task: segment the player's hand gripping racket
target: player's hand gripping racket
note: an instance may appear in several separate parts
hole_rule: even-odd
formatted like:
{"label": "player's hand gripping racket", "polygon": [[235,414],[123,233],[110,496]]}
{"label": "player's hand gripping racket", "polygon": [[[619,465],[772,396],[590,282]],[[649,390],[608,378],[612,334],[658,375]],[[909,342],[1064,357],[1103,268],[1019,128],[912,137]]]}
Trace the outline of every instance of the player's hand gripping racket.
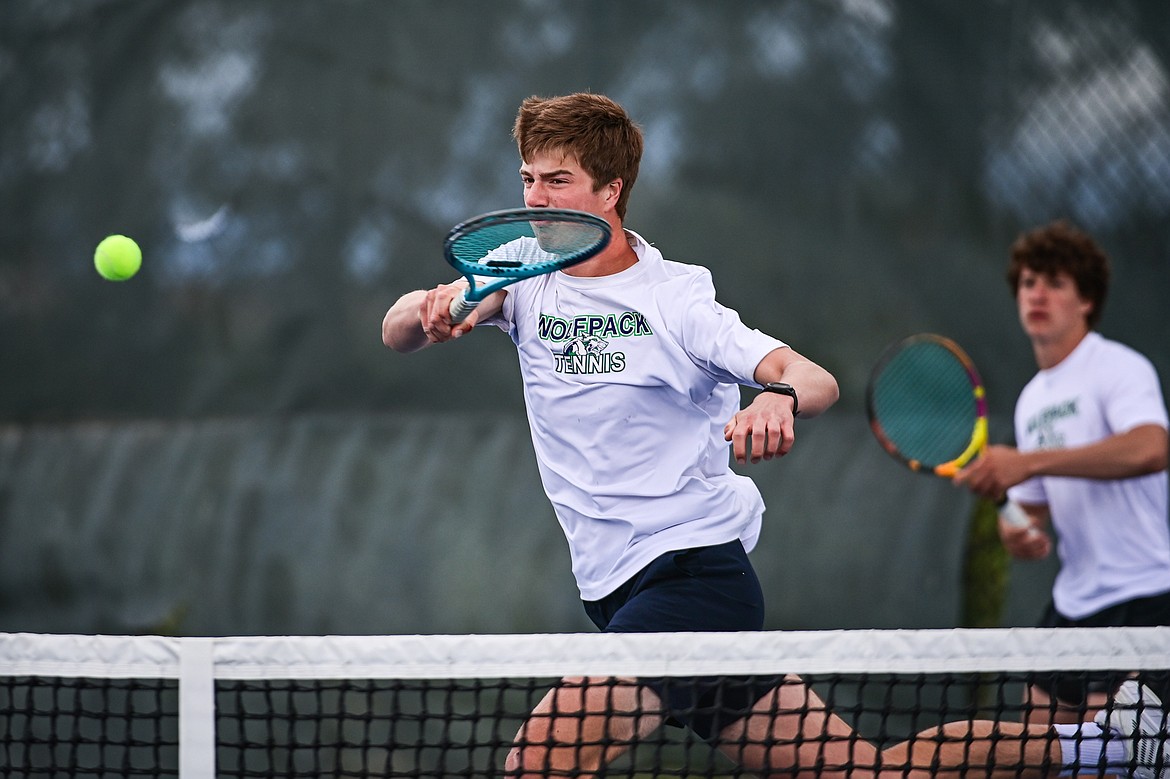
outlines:
{"label": "player's hand gripping racket", "polygon": [[[884,352],[870,375],[866,393],[867,413],[873,434],[886,451],[913,471],[932,474],[949,479],[981,453],[988,444],[988,416],[985,388],[972,360],[954,341],[934,334],[917,334],[893,344]],[[1018,527],[1031,527],[1031,522],[1019,506],[1010,502],[1002,502],[999,511],[1009,523]]]}
{"label": "player's hand gripping racket", "polygon": [[519,280],[563,269],[593,257],[605,248],[611,237],[611,227],[603,218],[581,211],[558,209],[511,209],[484,214],[454,227],[444,241],[444,255],[447,261],[467,278],[470,287],[451,302],[451,324],[459,324],[490,294]]}

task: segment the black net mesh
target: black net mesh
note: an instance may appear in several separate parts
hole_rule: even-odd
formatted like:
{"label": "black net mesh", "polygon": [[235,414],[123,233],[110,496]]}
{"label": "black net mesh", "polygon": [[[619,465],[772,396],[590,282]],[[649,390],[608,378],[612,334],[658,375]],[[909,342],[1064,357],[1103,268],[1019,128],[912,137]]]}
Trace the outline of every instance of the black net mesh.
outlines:
{"label": "black net mesh", "polygon": [[[1071,758],[1054,733],[1055,707],[1027,703],[1029,688],[1093,689],[1109,697],[1132,676],[1142,682],[1104,706],[1113,723],[1142,718],[1157,731],[1136,758],[1129,752],[1075,754],[1083,775],[1115,774],[1154,777],[1166,769],[1166,714],[1159,701],[1170,700],[1170,657],[1162,650],[1134,652],[1128,636],[1150,637],[1149,629],[1103,631],[1103,653],[1089,663],[1079,654],[1063,664],[1035,653],[1033,670],[1007,645],[999,669],[977,650],[940,661],[935,648],[940,636],[932,631],[848,636],[849,643],[796,659],[793,667],[818,668],[810,673],[777,673],[774,659],[736,661],[725,638],[718,656],[696,661],[684,645],[653,659],[657,668],[677,667],[679,672],[625,673],[644,658],[611,654],[617,642],[595,642],[602,652],[560,665],[567,673],[525,672],[524,653],[539,647],[546,637],[517,637],[515,672],[503,673],[496,655],[480,656],[476,637],[470,637],[466,657],[451,657],[443,637],[419,637],[404,649],[416,658],[395,659],[395,643],[375,644],[371,652],[388,654],[385,664],[372,669],[368,645],[286,637],[259,656],[253,643],[216,649],[209,708],[190,705],[190,665],[159,664],[161,679],[100,678],[99,658],[84,661],[86,677],[0,673],[0,760],[8,777],[490,777],[494,776],[565,777],[903,776],[919,772],[952,777],[1055,775]],[[215,740],[184,772],[180,753],[199,749],[180,723],[207,715]],[[855,671],[869,638],[899,646],[900,658],[872,665],[905,670]],[[42,653],[67,671],[49,635],[22,648],[23,655]],[[1061,713],[1066,722],[1092,721],[1094,698]],[[1072,743],[1103,743],[1088,729]],[[1106,731],[1105,742],[1125,739],[1123,728]],[[612,636],[567,636],[583,644]],[[0,655],[0,666],[25,659]],[[746,643],[768,634],[743,634]],[[111,674],[125,673],[112,661]]]}

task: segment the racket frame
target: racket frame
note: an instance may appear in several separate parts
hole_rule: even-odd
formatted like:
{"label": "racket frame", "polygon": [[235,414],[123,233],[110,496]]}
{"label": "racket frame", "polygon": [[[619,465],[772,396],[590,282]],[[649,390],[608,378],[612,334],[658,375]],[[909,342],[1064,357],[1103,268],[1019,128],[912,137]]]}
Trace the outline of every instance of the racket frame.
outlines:
{"label": "racket frame", "polygon": [[[494,292],[520,280],[561,270],[583,262],[597,255],[607,247],[612,237],[612,228],[605,219],[587,212],[570,209],[536,208],[519,208],[488,212],[454,226],[444,239],[443,250],[445,261],[466,277],[469,287],[451,302],[452,323],[462,322],[481,301]],[[465,257],[459,250],[462,241],[477,233],[502,225],[532,222],[561,222],[587,225],[597,230],[597,240],[579,250],[562,256],[553,255],[551,260],[527,264],[509,264],[491,265],[479,261],[509,240],[492,247],[472,258]]]}
{"label": "racket frame", "polygon": [[[919,333],[903,339],[887,347],[872,370],[866,388],[866,412],[873,435],[887,452],[913,471],[927,473],[946,478],[951,478],[982,451],[988,443],[988,409],[984,385],[973,361],[954,340],[932,333]],[[907,349],[919,343],[929,343],[947,350],[964,369],[971,384],[972,400],[975,411],[975,418],[968,446],[952,460],[931,466],[905,455],[887,434],[878,417],[875,398],[875,387],[886,366]]]}

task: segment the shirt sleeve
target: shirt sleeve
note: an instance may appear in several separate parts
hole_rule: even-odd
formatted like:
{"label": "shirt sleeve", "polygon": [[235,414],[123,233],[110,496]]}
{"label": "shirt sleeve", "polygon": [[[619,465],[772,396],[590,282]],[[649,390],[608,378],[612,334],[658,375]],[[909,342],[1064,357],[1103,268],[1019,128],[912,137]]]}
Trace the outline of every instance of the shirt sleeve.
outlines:
{"label": "shirt sleeve", "polygon": [[1101,393],[1104,414],[1110,429],[1116,433],[1122,433],[1142,425],[1154,424],[1164,428],[1168,427],[1167,411],[1156,370],[1150,361],[1136,352],[1125,350],[1118,354],[1116,367],[1104,370],[1099,373],[1105,383]]}
{"label": "shirt sleeve", "polygon": [[756,368],[764,357],[774,349],[788,347],[783,341],[744,324],[737,312],[720,304],[716,299],[714,285],[709,271],[704,269],[692,277],[685,296],[686,304],[677,307],[682,319],[679,331],[682,345],[695,364],[711,378],[722,383],[735,383],[758,387],[754,377]]}

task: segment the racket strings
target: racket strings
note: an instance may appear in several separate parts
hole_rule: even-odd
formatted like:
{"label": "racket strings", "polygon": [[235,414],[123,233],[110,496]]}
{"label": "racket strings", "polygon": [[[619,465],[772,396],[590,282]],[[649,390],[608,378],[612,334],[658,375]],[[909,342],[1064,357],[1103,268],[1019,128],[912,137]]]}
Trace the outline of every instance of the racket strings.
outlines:
{"label": "racket strings", "polygon": [[[455,260],[472,267],[475,273],[486,275],[512,275],[521,263],[526,270],[535,273],[567,266],[579,257],[592,252],[609,236],[595,224],[559,219],[547,219],[536,222],[527,220],[480,225],[455,237],[450,243],[449,249]],[[529,251],[510,253],[507,259],[502,261],[492,256],[506,253],[505,247],[521,239],[534,244]]]}
{"label": "racket strings", "polygon": [[882,367],[871,386],[870,403],[871,418],[879,425],[884,436],[902,457],[930,468],[952,461],[964,453],[970,444],[978,416],[976,389],[969,371],[954,353],[941,344],[925,341],[908,345],[892,356]]}

